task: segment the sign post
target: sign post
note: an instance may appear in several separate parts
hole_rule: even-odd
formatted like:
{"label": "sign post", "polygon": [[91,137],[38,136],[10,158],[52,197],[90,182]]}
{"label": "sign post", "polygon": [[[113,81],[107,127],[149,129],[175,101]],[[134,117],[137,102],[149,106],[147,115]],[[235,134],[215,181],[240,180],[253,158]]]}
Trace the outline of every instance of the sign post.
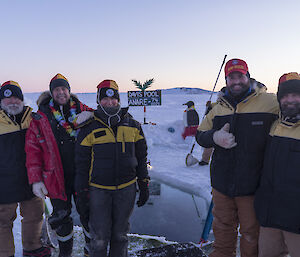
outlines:
{"label": "sign post", "polygon": [[146,106],[154,106],[161,105],[161,90],[154,90],[150,91],[143,90],[145,91],[128,91],[128,105],[131,106],[144,106],[144,124],[147,124],[146,119]]}

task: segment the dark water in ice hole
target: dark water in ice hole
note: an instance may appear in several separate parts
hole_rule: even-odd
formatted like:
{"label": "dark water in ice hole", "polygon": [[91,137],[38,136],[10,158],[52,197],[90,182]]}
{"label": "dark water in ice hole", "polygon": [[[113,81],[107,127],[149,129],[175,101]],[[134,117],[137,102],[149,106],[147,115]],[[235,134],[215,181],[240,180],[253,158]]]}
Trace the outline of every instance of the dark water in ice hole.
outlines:
{"label": "dark water in ice hole", "polygon": [[[192,195],[174,187],[169,186],[156,180],[151,180],[150,186],[150,197],[146,205],[140,208],[136,206],[130,219],[130,233],[134,233],[159,236],[164,236],[167,240],[181,242],[193,242],[198,243],[203,229],[208,209],[208,204],[206,200],[197,196]],[[79,218],[73,207],[73,211],[72,215],[74,220],[74,225],[80,225]]]}

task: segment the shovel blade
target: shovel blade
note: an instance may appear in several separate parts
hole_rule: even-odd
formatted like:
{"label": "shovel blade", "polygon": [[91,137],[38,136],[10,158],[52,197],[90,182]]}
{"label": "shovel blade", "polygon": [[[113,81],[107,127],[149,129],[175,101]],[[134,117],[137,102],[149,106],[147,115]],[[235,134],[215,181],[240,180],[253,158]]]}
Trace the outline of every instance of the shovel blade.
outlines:
{"label": "shovel blade", "polygon": [[188,167],[196,164],[199,163],[199,160],[193,156],[193,155],[189,153],[186,157],[186,166],[188,166]]}

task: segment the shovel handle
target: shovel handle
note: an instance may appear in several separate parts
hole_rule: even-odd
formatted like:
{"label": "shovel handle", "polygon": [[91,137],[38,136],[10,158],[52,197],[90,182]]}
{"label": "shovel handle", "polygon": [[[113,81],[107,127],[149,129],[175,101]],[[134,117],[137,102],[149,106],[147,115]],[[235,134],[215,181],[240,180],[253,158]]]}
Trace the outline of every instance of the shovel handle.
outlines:
{"label": "shovel handle", "polygon": [[195,141],[191,149],[190,153],[191,155],[195,146]]}

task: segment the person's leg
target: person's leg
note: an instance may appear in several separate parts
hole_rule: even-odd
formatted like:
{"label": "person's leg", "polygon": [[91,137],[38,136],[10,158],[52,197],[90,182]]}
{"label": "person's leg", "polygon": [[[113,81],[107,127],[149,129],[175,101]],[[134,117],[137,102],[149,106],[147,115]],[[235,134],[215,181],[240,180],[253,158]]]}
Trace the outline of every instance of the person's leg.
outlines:
{"label": "person's leg", "polygon": [[87,197],[84,199],[84,203],[87,209],[83,209],[82,206],[78,206],[83,203],[81,202],[83,201],[78,202],[77,195],[74,193],[73,195],[76,208],[77,211],[79,215],[81,224],[82,225],[83,233],[85,238],[85,242],[84,251],[85,256],[89,256],[90,248],[90,241],[89,224],[88,226],[89,220],[89,204],[89,191],[87,191],[85,195]]}
{"label": "person's leg", "polygon": [[53,229],[56,233],[59,245],[59,257],[67,257],[72,256],[73,241],[73,221],[70,216],[71,212],[71,197],[69,194],[66,201],[55,199],[50,199],[53,207],[53,211],[49,219],[49,223]]}
{"label": "person's leg", "polygon": [[284,238],[283,234],[281,230],[272,228],[264,227],[260,226],[259,236],[258,249],[258,256],[261,257],[284,257],[288,255],[286,244],[285,246]]}
{"label": "person's leg", "polygon": [[22,237],[23,249],[27,251],[31,251],[42,247],[41,241],[40,241],[42,230],[43,217],[44,209],[44,203],[42,199],[37,197],[35,197],[27,201],[19,202],[20,209],[20,213],[23,218],[22,221]]}
{"label": "person's leg", "polygon": [[244,196],[240,197],[235,197],[235,201],[238,209],[238,217],[240,225],[240,231],[241,235],[240,244],[241,253],[243,257],[257,257],[258,253],[258,244],[259,228],[259,224],[256,218],[253,201],[254,201],[254,196]]}
{"label": "person's leg", "polygon": [[205,165],[209,164],[210,158],[214,148],[205,148],[203,149],[202,158],[199,164],[201,165]]}
{"label": "person's leg", "polygon": [[13,256],[15,251],[13,232],[12,234],[13,223],[17,216],[16,213],[17,203],[14,203],[10,204],[0,204],[0,257],[2,257]]}
{"label": "person's leg", "polygon": [[90,246],[90,257],[107,257],[107,247],[111,237],[112,219],[112,195],[113,191],[109,190],[99,189],[94,187],[90,187],[90,214],[89,227],[91,239]]}
{"label": "person's leg", "polygon": [[293,233],[285,231],[282,232],[284,237],[287,248],[290,255],[290,256],[295,257],[300,257],[300,234]]}
{"label": "person's leg", "polygon": [[129,219],[134,207],[136,194],[136,186],[137,185],[133,184],[123,189],[114,192],[113,201],[113,208],[112,215],[113,213],[112,230],[112,234],[110,243],[110,247],[109,256],[112,257],[128,257],[128,239],[127,234],[129,231]]}
{"label": "person's leg", "polygon": [[234,199],[223,194],[214,189],[213,190],[213,204],[214,202],[213,213],[214,218],[213,221],[213,231],[215,239],[213,252],[210,255],[210,257],[236,257],[237,233],[238,220],[237,213],[237,208]]}

